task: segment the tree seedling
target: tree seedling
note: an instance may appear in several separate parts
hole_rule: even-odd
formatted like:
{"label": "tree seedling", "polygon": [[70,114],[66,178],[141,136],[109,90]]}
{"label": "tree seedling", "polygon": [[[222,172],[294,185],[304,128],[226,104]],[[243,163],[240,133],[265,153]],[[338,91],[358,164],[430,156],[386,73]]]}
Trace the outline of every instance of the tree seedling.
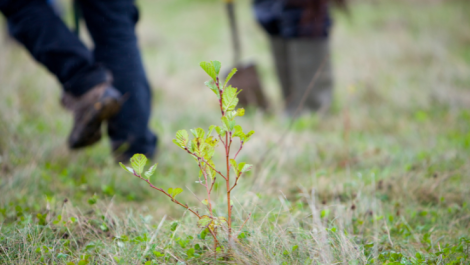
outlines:
{"label": "tree seedling", "polygon": [[[235,118],[243,116],[245,112],[243,108],[236,109],[239,100],[237,96],[241,91],[227,84],[232,76],[236,73],[237,69],[233,68],[222,85],[218,76],[221,68],[221,63],[217,61],[200,62],[201,68],[212,78],[204,84],[214,92],[218,100],[221,116],[221,126],[210,125],[207,132],[201,128],[191,129],[192,139],[186,130],[178,130],[173,142],[191,156],[199,167],[199,178],[196,182],[203,186],[206,192],[206,198],[200,202],[207,208],[207,214],[200,215],[197,211],[176,199],[177,195],[184,191],[180,188],[170,188],[166,191],[162,188],[153,185],[149,178],[155,174],[157,163],[144,172],[144,168],[148,159],[142,154],[135,154],[130,161],[131,168],[119,163],[126,171],[147,182],[150,187],[159,191],[171,199],[171,201],[185,208],[199,218],[197,224],[204,231],[208,231],[214,239],[214,252],[218,248],[219,242],[217,238],[218,229],[227,229],[227,240],[231,245],[232,239],[232,215],[231,192],[237,185],[240,178],[251,169],[252,165],[242,162],[237,162],[237,157],[254,132],[245,133],[240,125],[236,124]],[[221,216],[214,216],[211,195],[216,181],[220,177],[225,181],[227,204],[227,217]],[[220,171],[213,161],[215,149],[221,143],[225,152],[225,174]],[[232,143],[238,137],[239,146],[235,154],[231,157]],[[246,222],[245,220],[240,230]],[[233,169],[233,175],[230,174]]]}

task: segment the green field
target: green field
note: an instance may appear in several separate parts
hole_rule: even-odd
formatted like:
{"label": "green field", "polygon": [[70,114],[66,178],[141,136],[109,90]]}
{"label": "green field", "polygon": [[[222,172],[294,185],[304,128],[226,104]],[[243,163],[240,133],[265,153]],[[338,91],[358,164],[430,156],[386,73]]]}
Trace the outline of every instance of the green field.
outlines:
{"label": "green field", "polygon": [[[230,250],[222,247],[214,260],[211,238],[202,239],[194,217],[117,166],[110,155],[107,138],[96,146],[80,152],[70,152],[65,144],[71,125],[71,115],[62,109],[59,103],[61,92],[59,84],[45,69],[33,61],[24,49],[5,37],[3,21],[0,30],[0,191],[0,264],[453,264],[470,264],[470,30],[469,26],[470,2],[466,0],[353,0],[348,13],[334,11],[335,23],[332,41],[335,82],[335,100],[331,112],[323,116],[314,114],[301,116],[289,127],[291,121],[283,114],[280,88],[277,82],[266,36],[253,19],[248,0],[242,0],[237,8],[242,36],[244,60],[257,62],[271,106],[267,114],[250,108],[240,120],[245,130],[256,130],[239,159],[255,164],[254,170],[241,180],[234,192],[234,226],[239,227],[251,212],[251,217],[242,230],[237,244]],[[221,0],[140,0],[141,18],[138,28],[144,61],[154,92],[151,126],[159,135],[158,171],[152,182],[164,188],[179,186],[185,190],[178,198],[203,212],[205,207],[198,200],[205,192],[196,182],[199,168],[187,154],[172,143],[176,131],[219,124],[218,103],[212,92],[202,84],[208,79],[198,65],[201,60],[220,60],[225,70],[230,68],[232,57],[227,20]],[[216,210],[219,215],[226,215],[222,182],[215,187]],[[215,162],[222,168],[223,157],[221,149]],[[83,31],[83,39],[89,39]]]}

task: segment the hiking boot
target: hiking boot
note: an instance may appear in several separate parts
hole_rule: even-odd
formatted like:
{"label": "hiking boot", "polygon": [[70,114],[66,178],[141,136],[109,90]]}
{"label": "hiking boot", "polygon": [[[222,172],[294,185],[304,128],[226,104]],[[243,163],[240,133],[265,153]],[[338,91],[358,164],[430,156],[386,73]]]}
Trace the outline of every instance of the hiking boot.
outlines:
{"label": "hiking boot", "polygon": [[101,123],[104,121],[109,119],[118,113],[122,104],[122,94],[112,86],[109,81],[96,86],[82,96],[76,97],[68,93],[64,93],[61,101],[63,106],[72,112],[74,117],[74,122],[73,127],[68,139],[69,148],[76,149],[92,145],[101,139]]}

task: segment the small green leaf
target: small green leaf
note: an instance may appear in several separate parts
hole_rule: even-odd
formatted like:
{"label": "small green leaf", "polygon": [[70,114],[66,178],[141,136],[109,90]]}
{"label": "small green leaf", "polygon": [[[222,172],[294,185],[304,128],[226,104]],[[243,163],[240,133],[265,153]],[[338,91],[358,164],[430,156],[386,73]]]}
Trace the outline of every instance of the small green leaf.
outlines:
{"label": "small green leaf", "polygon": [[163,254],[158,251],[153,251],[153,254],[157,257],[162,257],[165,255]]}
{"label": "small green leaf", "polygon": [[208,137],[211,136],[212,131],[217,127],[215,125],[211,125],[210,127],[209,125],[209,129],[207,135]]}
{"label": "small green leaf", "polygon": [[238,170],[243,173],[248,172],[246,171],[250,171],[253,166],[254,165],[248,164],[244,164],[243,167],[242,167]]}
{"label": "small green leaf", "polygon": [[207,227],[211,224],[212,220],[209,216],[205,215],[203,215],[198,221],[198,227],[202,228]]}
{"label": "small green leaf", "polygon": [[227,84],[228,84],[230,80],[237,71],[237,69],[235,68],[233,68],[226,78],[225,81],[224,88],[225,88]]}
{"label": "small green leaf", "polygon": [[214,80],[214,83],[216,80],[216,72],[214,66],[211,62],[206,62],[204,61],[200,63],[201,68]]}
{"label": "small green leaf", "polygon": [[195,249],[193,248],[191,248],[187,250],[188,259],[189,258],[194,257]]}
{"label": "small green leaf", "polygon": [[204,240],[206,236],[209,232],[209,230],[208,229],[204,229],[200,234],[201,239],[203,239]]}
{"label": "small green leaf", "polygon": [[230,120],[226,117],[225,116],[221,118],[222,122],[224,123],[225,127],[224,129],[229,132],[233,130],[235,125],[235,121],[231,120]]}
{"label": "small green leaf", "polygon": [[201,201],[204,205],[208,205],[209,204],[207,199],[205,199]]}
{"label": "small green leaf", "polygon": [[176,134],[176,139],[173,140],[175,144],[184,149],[184,148],[187,144],[189,140],[188,132],[185,130],[178,130]]}
{"label": "small green leaf", "polygon": [[193,129],[190,130],[194,137],[197,138],[204,138],[205,134],[205,131],[201,128],[197,128],[193,130]]}
{"label": "small green leaf", "polygon": [[254,133],[253,129],[252,131],[248,132],[246,135],[244,140],[243,140],[245,143],[248,142],[251,137]]}
{"label": "small green leaf", "polygon": [[209,88],[216,94],[219,99],[220,97],[220,93],[218,88],[214,82],[213,80],[208,80],[210,81],[206,81],[204,84]]}
{"label": "small green leaf", "polygon": [[321,211],[320,216],[321,218],[328,217],[328,216],[330,212],[330,211],[329,209],[325,209]]}
{"label": "small green leaf", "polygon": [[234,159],[230,159],[230,163],[235,170],[237,171],[238,170],[237,163]]}
{"label": "small green leaf", "polygon": [[179,188],[170,188],[169,187],[168,192],[173,198],[175,197],[182,192],[183,192],[183,189]]}
{"label": "small green leaf", "polygon": [[292,252],[293,252],[298,249],[298,245],[294,245],[292,248]]}
{"label": "small green leaf", "polygon": [[151,167],[150,168],[147,172],[146,171],[144,175],[145,175],[147,179],[150,179],[151,176],[153,176],[156,170],[157,166],[157,164],[155,164]]}
{"label": "small green leaf", "polygon": [[123,163],[119,162],[120,165],[123,169],[132,174],[134,174],[134,170],[130,167],[125,166]]}
{"label": "small green leaf", "polygon": [[58,253],[57,258],[59,259],[64,258],[66,258],[70,255],[62,253]]}
{"label": "small green leaf", "polygon": [[218,135],[221,137],[225,136],[226,132],[226,130],[225,130],[219,126],[215,127],[215,129]]}
{"label": "small green leaf", "polygon": [[246,136],[245,135],[243,131],[241,126],[239,125],[235,125],[234,128],[234,132],[233,136],[236,137],[238,137],[243,141]]}
{"label": "small green leaf", "polygon": [[142,173],[145,165],[147,161],[147,158],[142,154],[136,154],[130,159],[131,165],[137,175],[141,176]]}
{"label": "small green leaf", "polygon": [[217,76],[219,75],[221,67],[221,63],[218,61],[211,61],[212,64],[214,68],[216,75]]}
{"label": "small green leaf", "polygon": [[177,221],[174,221],[171,225],[170,231],[171,230],[173,233],[175,231],[179,224]]}
{"label": "small green leaf", "polygon": [[238,110],[237,108],[236,115],[237,116],[241,116],[239,117],[244,116],[245,112],[244,108],[239,108]]}
{"label": "small green leaf", "polygon": [[237,97],[238,93],[240,93],[240,91],[237,91],[237,89],[231,86],[229,86],[223,90],[222,101],[223,110],[225,111],[229,111],[234,110],[239,101]]}
{"label": "small green leaf", "polygon": [[287,256],[288,254],[289,256],[289,252],[286,250],[284,250],[283,255]]}

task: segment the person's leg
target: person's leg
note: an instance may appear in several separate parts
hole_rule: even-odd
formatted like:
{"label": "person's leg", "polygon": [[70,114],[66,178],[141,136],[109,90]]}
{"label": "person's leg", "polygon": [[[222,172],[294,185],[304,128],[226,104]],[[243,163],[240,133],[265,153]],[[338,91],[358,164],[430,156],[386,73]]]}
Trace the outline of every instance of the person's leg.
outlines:
{"label": "person's leg", "polygon": [[135,26],[138,20],[138,13],[133,0],[80,0],[84,18],[95,45],[94,55],[96,61],[102,63],[113,72],[114,80],[114,86],[123,94],[127,96],[120,113],[108,121],[108,132],[112,142],[112,146],[114,151],[125,144],[127,148],[124,152],[123,157],[128,157],[136,153],[142,153],[152,157],[155,152],[157,138],[148,127],[151,109],[151,93],[139,50],[135,30]]}
{"label": "person's leg", "polygon": [[92,145],[101,139],[101,123],[116,114],[120,106],[120,93],[110,85],[111,79],[110,73],[104,66],[95,64],[93,55],[77,37],[67,28],[63,22],[54,12],[50,5],[44,0],[0,0],[0,11],[6,16],[11,35],[24,45],[36,60],[48,68],[59,80],[63,86],[65,92],[62,99],[63,106],[73,113],[74,121],[73,127],[68,139],[69,148],[74,149]]}
{"label": "person's leg", "polygon": [[80,96],[96,85],[106,81],[107,76],[106,69],[102,66],[94,64],[93,55],[74,34],[70,31],[45,0],[0,0],[0,10],[6,17],[8,22],[11,35],[26,47],[33,57],[42,64],[57,77],[63,86],[65,91],[69,92],[75,96]]}

